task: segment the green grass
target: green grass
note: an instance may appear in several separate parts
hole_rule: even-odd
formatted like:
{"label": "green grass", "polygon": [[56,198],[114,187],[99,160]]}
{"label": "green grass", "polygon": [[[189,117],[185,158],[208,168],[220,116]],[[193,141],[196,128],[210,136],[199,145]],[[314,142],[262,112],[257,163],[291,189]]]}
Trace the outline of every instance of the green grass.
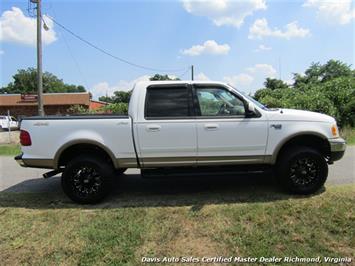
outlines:
{"label": "green grass", "polygon": [[21,150],[20,145],[16,144],[0,144],[0,156],[13,156],[17,155],[21,153]]}
{"label": "green grass", "polygon": [[184,195],[158,195],[124,194],[95,206],[82,206],[73,204],[60,194],[0,193],[0,260],[4,265],[13,264],[23,264],[48,265],[57,264],[74,265],[140,265],[142,256],[158,257],[169,256],[250,256],[254,257],[265,256],[288,256],[311,257],[318,256],[355,257],[355,216],[354,212],[355,200],[355,186],[338,186],[328,188],[323,193],[309,197],[289,196],[279,192],[258,191],[232,192],[191,193]]}
{"label": "green grass", "polygon": [[353,128],[347,127],[349,128],[344,128],[341,132],[342,137],[347,140],[347,144],[351,145],[355,145],[355,128]]}

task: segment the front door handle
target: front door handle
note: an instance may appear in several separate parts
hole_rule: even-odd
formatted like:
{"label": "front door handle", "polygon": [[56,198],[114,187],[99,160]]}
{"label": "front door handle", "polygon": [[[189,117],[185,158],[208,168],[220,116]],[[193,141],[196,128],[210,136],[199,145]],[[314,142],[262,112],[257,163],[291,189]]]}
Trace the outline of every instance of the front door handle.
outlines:
{"label": "front door handle", "polygon": [[280,124],[271,124],[271,126],[269,126],[277,130],[282,129],[282,125]]}
{"label": "front door handle", "polygon": [[145,128],[149,131],[156,132],[156,131],[160,131],[161,127],[160,125],[149,125]]}
{"label": "front door handle", "polygon": [[204,125],[205,129],[210,130],[214,130],[218,129],[219,125],[218,124],[214,124],[210,123],[212,124],[206,124]]}

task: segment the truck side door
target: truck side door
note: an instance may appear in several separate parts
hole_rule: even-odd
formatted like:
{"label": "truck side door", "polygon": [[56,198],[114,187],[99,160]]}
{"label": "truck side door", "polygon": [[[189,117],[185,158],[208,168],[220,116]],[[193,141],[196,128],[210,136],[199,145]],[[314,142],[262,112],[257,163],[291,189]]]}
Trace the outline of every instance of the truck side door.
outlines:
{"label": "truck side door", "polygon": [[192,94],[191,87],[187,84],[173,84],[169,85],[152,85],[147,88],[145,99],[144,117],[141,121],[137,121],[135,127],[137,131],[138,138],[137,142],[139,146],[139,156],[144,167],[181,166],[190,166],[196,164],[197,147],[196,128],[195,122],[192,115]]}
{"label": "truck side door", "polygon": [[263,163],[267,141],[267,122],[265,117],[248,117],[245,105],[245,100],[239,95],[228,88],[221,85],[199,85],[194,85],[194,100],[197,114],[196,119],[198,144],[197,165],[230,164]]}

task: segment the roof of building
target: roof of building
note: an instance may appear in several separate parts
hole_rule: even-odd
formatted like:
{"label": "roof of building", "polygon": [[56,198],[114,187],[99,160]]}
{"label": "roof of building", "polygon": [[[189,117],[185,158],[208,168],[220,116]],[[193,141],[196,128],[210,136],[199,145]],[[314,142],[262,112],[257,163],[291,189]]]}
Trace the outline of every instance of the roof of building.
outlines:
{"label": "roof of building", "polygon": [[105,105],[106,105],[110,104],[107,102],[96,100],[91,100],[93,99],[89,100],[93,103],[97,103]]}
{"label": "roof of building", "polygon": [[[52,105],[84,105],[88,106],[90,103],[90,94],[86,92],[81,93],[43,93],[43,103],[45,106]],[[37,105],[37,99],[31,100],[27,100],[20,94],[0,94],[0,106],[32,106]]]}
{"label": "roof of building", "polygon": [[89,109],[92,110],[96,110],[101,108],[109,104],[107,103],[102,101],[90,100],[90,102]]}

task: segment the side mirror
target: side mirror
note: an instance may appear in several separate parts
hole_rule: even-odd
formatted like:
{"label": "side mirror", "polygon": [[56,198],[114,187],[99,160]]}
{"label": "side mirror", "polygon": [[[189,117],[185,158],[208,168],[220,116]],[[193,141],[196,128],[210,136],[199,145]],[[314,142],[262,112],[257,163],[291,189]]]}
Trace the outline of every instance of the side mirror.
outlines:
{"label": "side mirror", "polygon": [[256,113],[254,104],[252,102],[248,102],[248,104],[247,108],[249,113],[254,113],[255,114]]}

